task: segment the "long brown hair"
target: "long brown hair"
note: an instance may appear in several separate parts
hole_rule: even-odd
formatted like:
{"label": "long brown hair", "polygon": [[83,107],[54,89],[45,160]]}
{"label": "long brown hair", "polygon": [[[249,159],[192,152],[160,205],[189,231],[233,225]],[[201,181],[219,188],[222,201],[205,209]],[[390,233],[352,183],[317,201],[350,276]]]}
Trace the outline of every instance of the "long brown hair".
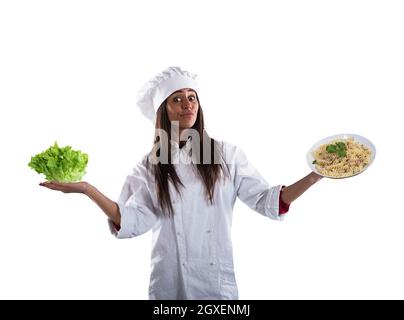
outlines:
{"label": "long brown hair", "polygon": [[[167,146],[168,150],[163,149],[165,144],[161,144],[161,148],[157,151],[157,157],[162,152],[167,152],[169,162],[165,163],[160,162],[151,164],[152,172],[154,176],[156,184],[158,201],[163,215],[171,217],[174,214],[169,191],[169,181],[171,181],[177,192],[181,197],[181,190],[184,186],[175,169],[171,157],[171,123],[168,116],[167,107],[167,98],[160,106],[157,111],[156,118],[156,133],[162,129],[168,136]],[[210,160],[207,165],[204,160],[191,165],[196,166],[197,171],[205,187],[205,193],[210,204],[214,203],[214,193],[216,185],[220,179],[228,176],[228,168],[224,161],[218,161],[216,159],[223,160],[222,153],[217,142],[209,137],[204,129],[204,118],[202,109],[200,103],[195,124],[191,127],[199,133],[200,141],[196,144],[200,146],[199,154],[201,159],[205,159],[203,145],[207,143],[210,150]],[[161,138],[159,134],[156,134],[154,142],[156,144]],[[150,161],[148,166],[150,169]]]}

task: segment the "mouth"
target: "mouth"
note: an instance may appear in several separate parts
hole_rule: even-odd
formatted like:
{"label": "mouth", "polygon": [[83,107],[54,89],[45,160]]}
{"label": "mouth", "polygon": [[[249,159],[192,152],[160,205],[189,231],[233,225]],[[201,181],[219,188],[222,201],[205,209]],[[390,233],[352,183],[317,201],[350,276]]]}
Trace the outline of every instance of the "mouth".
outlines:
{"label": "mouth", "polygon": [[195,115],[192,113],[185,113],[180,115],[182,117],[192,117]]}

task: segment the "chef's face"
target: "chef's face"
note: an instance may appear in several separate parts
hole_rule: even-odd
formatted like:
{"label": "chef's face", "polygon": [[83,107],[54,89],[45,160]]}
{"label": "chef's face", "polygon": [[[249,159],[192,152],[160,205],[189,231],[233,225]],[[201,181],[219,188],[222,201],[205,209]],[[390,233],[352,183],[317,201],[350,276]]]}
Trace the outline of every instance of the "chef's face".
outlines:
{"label": "chef's face", "polygon": [[197,116],[199,105],[197,98],[196,92],[194,90],[185,88],[177,91],[170,95],[167,100],[167,110],[168,116],[170,121],[179,121],[179,130],[191,128],[195,123]]}

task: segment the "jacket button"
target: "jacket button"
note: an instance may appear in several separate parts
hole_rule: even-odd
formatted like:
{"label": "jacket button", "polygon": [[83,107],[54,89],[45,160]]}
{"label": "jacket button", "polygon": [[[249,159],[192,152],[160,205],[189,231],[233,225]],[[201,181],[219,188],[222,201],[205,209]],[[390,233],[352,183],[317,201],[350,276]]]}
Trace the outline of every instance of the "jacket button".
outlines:
{"label": "jacket button", "polygon": [[215,262],[210,262],[210,265],[213,266],[215,265]]}
{"label": "jacket button", "polygon": [[207,229],[207,233],[212,233],[214,231],[210,229],[208,231]]}

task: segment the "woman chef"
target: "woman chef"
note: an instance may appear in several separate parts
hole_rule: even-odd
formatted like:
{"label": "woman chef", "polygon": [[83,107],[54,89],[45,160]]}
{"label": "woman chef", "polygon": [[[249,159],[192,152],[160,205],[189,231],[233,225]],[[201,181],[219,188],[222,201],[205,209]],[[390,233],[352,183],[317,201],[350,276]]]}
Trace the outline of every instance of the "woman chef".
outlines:
{"label": "woman chef", "polygon": [[177,67],[170,67],[147,83],[140,92],[137,103],[144,115],[153,121],[156,129],[155,142],[152,151],[147,154],[127,177],[117,202],[112,201],[87,182],[68,183],[44,182],[41,186],[67,193],[83,193],[93,200],[108,216],[112,232],[119,238],[135,237],[152,230],[153,234],[149,299],[238,299],[238,291],[234,273],[231,234],[232,212],[237,197],[255,211],[273,220],[282,220],[291,203],[322,177],[313,172],[291,186],[270,186],[266,181],[250,164],[245,155],[238,147],[211,139],[204,130],[204,118],[198,95],[196,76]]}

